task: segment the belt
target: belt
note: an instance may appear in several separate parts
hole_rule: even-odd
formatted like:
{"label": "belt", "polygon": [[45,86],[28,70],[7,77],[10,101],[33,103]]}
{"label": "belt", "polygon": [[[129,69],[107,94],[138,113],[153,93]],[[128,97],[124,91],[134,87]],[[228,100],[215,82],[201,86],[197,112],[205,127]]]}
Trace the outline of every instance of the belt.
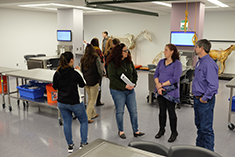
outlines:
{"label": "belt", "polygon": [[198,99],[199,99],[203,97],[204,96],[194,96]]}

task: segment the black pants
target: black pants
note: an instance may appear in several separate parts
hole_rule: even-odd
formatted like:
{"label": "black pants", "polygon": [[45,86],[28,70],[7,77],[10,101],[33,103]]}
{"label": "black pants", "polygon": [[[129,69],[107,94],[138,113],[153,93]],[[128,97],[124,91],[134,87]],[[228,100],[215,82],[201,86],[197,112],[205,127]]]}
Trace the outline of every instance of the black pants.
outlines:
{"label": "black pants", "polygon": [[166,119],[167,115],[166,114],[166,110],[168,110],[169,118],[170,122],[170,126],[171,130],[173,133],[177,132],[177,117],[175,111],[175,103],[171,102],[170,101],[166,99],[162,96],[159,95],[157,99],[158,99],[160,111],[159,114],[159,121],[160,129],[161,129],[165,130],[164,129],[166,125]]}
{"label": "black pants", "polygon": [[166,110],[168,110],[169,118],[177,118],[175,111],[175,103],[171,102],[170,101],[166,99],[162,96],[159,95],[157,99],[158,99],[160,110],[160,111],[159,115],[162,116],[166,117]]}

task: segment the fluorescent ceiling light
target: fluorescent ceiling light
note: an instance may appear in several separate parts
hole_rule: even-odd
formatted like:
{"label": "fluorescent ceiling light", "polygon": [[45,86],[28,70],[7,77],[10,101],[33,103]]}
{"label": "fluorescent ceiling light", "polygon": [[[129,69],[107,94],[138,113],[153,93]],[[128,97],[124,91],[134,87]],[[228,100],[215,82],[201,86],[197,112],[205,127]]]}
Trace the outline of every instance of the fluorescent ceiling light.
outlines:
{"label": "fluorescent ceiling light", "polygon": [[155,1],[153,2],[151,3],[153,3],[165,6],[170,7],[172,7],[172,5],[167,3]]}
{"label": "fluorescent ceiling light", "polygon": [[218,0],[206,0],[212,3],[221,7],[229,7],[229,6],[223,3]]}
{"label": "fluorescent ceiling light", "polygon": [[219,6],[206,6],[208,7],[204,7],[207,9],[220,8]]}
{"label": "fluorescent ceiling light", "polygon": [[112,12],[111,10],[99,9],[86,7],[82,6],[68,5],[64,4],[52,3],[48,3],[46,4],[33,4],[21,5],[18,6],[22,7],[26,7],[40,9],[54,10],[58,10],[56,8],[52,8],[44,7],[45,6],[55,6],[62,7],[75,8],[89,10],[97,11],[102,12]]}

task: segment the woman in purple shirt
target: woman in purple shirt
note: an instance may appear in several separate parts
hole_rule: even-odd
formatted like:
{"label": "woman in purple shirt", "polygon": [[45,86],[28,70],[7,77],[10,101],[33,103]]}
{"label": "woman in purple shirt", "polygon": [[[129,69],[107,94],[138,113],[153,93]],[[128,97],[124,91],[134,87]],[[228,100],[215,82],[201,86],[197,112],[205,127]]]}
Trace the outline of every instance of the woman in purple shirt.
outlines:
{"label": "woman in purple shirt", "polygon": [[178,135],[177,129],[177,117],[175,111],[175,104],[180,102],[179,89],[179,81],[182,71],[182,65],[180,61],[179,60],[179,53],[176,46],[172,44],[166,44],[164,52],[165,58],[159,61],[154,76],[154,80],[156,84],[156,92],[157,92],[160,111],[159,116],[159,121],[160,129],[158,133],[156,134],[155,138],[160,138],[165,133],[166,119],[166,111],[168,108],[169,117],[170,121],[171,135],[169,139],[168,138],[168,142],[174,142],[176,139]]}

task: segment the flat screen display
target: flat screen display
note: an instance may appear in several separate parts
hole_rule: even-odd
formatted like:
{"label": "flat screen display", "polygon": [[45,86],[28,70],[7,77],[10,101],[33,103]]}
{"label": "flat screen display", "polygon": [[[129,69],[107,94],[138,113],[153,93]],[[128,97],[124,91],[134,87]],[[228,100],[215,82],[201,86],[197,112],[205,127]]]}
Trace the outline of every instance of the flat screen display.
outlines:
{"label": "flat screen display", "polygon": [[177,46],[189,46],[194,47],[194,45],[192,41],[192,39],[194,35],[195,32],[192,31],[184,33],[186,32],[182,31],[172,31],[171,34],[171,44],[173,44]]}
{"label": "flat screen display", "polygon": [[72,41],[72,34],[71,30],[57,30],[57,41],[64,41],[68,42]]}

